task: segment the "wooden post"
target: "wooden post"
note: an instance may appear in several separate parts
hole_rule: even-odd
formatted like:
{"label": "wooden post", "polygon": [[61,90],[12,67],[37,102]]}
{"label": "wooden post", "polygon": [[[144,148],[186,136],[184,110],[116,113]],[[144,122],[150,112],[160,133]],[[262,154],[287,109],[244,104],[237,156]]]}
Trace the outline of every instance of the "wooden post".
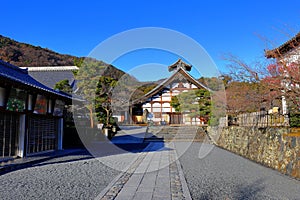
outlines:
{"label": "wooden post", "polygon": [[162,123],[162,109],[163,103],[162,98],[163,92],[161,92],[160,105],[160,116],[161,120],[160,120]]}
{"label": "wooden post", "polygon": [[58,150],[63,150],[63,118],[59,118],[58,121],[58,134],[57,143],[58,141],[57,146]]}
{"label": "wooden post", "polygon": [[5,88],[0,87],[0,107],[4,107],[5,105],[5,95],[6,91],[5,93]]}
{"label": "wooden post", "polygon": [[19,122],[19,129],[18,144],[18,148],[17,155],[20,157],[24,157],[25,155],[25,142],[26,126],[26,116],[25,114],[21,114],[19,120],[20,124]]}
{"label": "wooden post", "polygon": [[170,103],[169,101],[170,105],[170,111],[172,114],[172,107],[171,103],[172,97],[172,84],[170,84]]}

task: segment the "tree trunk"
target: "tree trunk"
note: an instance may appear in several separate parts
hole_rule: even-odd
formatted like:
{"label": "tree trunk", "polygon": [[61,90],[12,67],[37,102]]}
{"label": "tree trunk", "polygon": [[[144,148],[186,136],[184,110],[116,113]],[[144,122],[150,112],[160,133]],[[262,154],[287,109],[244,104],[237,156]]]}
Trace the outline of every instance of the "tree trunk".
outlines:
{"label": "tree trunk", "polygon": [[110,118],[109,114],[109,110],[107,108],[106,111],[106,125],[110,124],[109,123],[109,118]]}
{"label": "tree trunk", "polygon": [[92,109],[89,109],[90,121],[90,127],[93,128],[94,128],[93,114],[93,113]]}

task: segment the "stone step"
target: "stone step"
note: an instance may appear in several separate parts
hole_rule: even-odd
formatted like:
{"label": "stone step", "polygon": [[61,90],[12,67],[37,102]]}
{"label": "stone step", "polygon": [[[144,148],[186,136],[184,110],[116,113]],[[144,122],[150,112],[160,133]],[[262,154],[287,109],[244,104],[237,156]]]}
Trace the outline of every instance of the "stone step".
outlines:
{"label": "stone step", "polygon": [[161,127],[157,127],[153,126],[154,127],[149,127],[146,135],[144,141],[146,142],[165,141],[163,142],[174,141],[203,141],[205,137],[205,133],[204,130],[198,127],[194,126],[171,127],[167,126]]}

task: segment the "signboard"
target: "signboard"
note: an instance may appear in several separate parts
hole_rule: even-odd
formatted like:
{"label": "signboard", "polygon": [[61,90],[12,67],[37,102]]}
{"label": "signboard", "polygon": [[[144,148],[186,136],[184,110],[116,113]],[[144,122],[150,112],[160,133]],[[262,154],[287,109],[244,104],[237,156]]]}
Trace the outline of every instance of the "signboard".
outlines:
{"label": "signboard", "polygon": [[63,112],[65,103],[61,100],[56,100],[55,103],[54,109],[53,116],[61,116],[59,117],[63,116]]}
{"label": "signboard", "polygon": [[46,114],[47,108],[47,100],[45,96],[41,95],[37,95],[36,103],[35,104],[34,113],[39,114]]}
{"label": "signboard", "polygon": [[26,98],[27,94],[26,91],[19,89],[15,88],[11,88],[10,94],[8,99],[6,109],[10,111],[21,112],[23,112],[25,110],[25,106]]}

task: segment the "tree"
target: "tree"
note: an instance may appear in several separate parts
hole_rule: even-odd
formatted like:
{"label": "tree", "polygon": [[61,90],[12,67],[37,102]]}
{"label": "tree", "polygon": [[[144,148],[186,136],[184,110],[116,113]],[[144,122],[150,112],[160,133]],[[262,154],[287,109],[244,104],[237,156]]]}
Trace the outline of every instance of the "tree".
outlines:
{"label": "tree", "polygon": [[227,105],[227,112],[231,114],[236,114],[248,112],[254,112],[259,111],[262,107],[266,107],[267,104],[266,101],[270,101],[268,93],[269,92],[268,87],[264,87],[262,83],[258,82],[254,83],[248,82],[242,82],[234,81],[229,84],[226,89]]}
{"label": "tree", "polygon": [[263,81],[271,87],[272,91],[278,95],[279,96],[284,96],[286,99],[289,109],[290,112],[299,112],[300,106],[300,98],[299,100],[300,94],[300,65],[296,63],[287,64],[285,65],[281,63],[276,63],[268,66],[267,68],[269,72],[269,76],[266,76]]}
{"label": "tree", "polygon": [[110,123],[110,121],[112,114],[112,105],[111,107],[112,91],[115,86],[116,86],[117,82],[118,81],[113,78],[105,76],[101,76],[97,85],[95,103],[95,107],[97,114],[98,119],[103,122],[104,122],[107,127]]}
{"label": "tree", "polygon": [[77,81],[77,86],[79,89],[76,93],[81,96],[85,100],[85,104],[84,106],[88,109],[89,113],[90,121],[90,127],[93,128],[94,126],[94,122],[95,114],[94,110],[95,106],[95,95],[97,86],[100,78],[104,72],[107,66],[103,66],[101,62],[97,62],[92,60],[85,60],[82,64],[77,73],[76,78],[78,82]]}
{"label": "tree", "polygon": [[62,80],[56,83],[54,87],[55,91],[57,89],[64,92],[68,93],[72,93],[72,88],[69,83],[69,80],[67,79],[63,79],[65,80]]}
{"label": "tree", "polygon": [[171,101],[171,105],[175,110],[177,112],[184,112],[189,114],[187,115],[191,118],[191,122],[193,118],[198,118],[202,117],[207,120],[208,120],[211,109],[210,93],[208,90],[204,89],[199,89],[197,90],[192,90],[185,92],[183,92],[176,96],[172,97]]}
{"label": "tree", "polygon": [[227,111],[231,114],[237,114],[247,112],[254,112],[259,111],[263,109],[269,109],[272,104],[278,97],[272,90],[269,84],[263,81],[262,80],[267,76],[268,72],[264,61],[260,62],[256,62],[253,64],[249,64],[237,57],[232,55],[228,55],[223,58],[230,63],[228,66],[230,70],[229,74],[227,76],[231,77],[226,87],[227,107]]}
{"label": "tree", "polygon": [[[276,48],[275,49],[273,44],[273,50],[265,50],[265,57],[269,58],[273,58],[273,62],[267,68],[269,74],[263,81],[269,84],[273,91],[280,95],[282,102],[283,114],[289,114],[290,118],[289,119],[290,126],[300,126],[300,122],[299,118],[300,114],[300,101],[299,97],[300,93],[300,51],[299,47],[300,41],[300,33],[297,29],[297,34],[290,34],[290,28],[288,32],[284,31],[284,33],[288,33],[288,41]],[[294,35],[294,37],[291,36]]]}
{"label": "tree", "polygon": [[180,112],[181,110],[180,103],[178,97],[179,96],[173,96],[171,99],[170,105],[174,108],[176,112]]}

